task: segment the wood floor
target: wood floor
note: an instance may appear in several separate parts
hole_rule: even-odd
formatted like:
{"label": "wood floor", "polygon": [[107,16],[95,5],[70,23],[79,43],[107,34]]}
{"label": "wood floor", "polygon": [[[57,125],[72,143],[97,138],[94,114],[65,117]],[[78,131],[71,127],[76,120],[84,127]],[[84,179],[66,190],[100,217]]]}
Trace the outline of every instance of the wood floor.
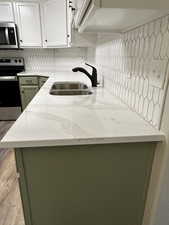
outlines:
{"label": "wood floor", "polygon": [[[14,151],[11,149],[0,149],[0,225],[24,225],[24,220],[22,210],[21,202],[18,183],[16,170],[15,166]],[[11,126],[12,126],[13,122],[0,122],[0,140]]]}

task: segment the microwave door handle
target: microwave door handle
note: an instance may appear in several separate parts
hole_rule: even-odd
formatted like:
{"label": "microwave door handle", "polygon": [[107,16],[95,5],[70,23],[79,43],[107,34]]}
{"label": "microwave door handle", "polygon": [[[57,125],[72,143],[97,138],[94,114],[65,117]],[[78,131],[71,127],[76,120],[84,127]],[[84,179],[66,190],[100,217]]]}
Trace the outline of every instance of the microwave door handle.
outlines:
{"label": "microwave door handle", "polygon": [[7,44],[11,44],[9,42],[9,37],[8,28],[6,26],[5,30],[5,34],[7,42]]}

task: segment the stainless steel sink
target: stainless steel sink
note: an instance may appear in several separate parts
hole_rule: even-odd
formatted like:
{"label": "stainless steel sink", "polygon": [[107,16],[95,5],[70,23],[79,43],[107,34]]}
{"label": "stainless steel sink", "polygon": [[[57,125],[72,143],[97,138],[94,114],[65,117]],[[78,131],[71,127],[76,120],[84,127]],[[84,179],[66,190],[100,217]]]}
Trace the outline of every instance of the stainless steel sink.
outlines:
{"label": "stainless steel sink", "polygon": [[53,95],[89,95],[93,93],[91,91],[86,84],[79,82],[55,82],[52,86],[50,90],[50,94]]}
{"label": "stainless steel sink", "polygon": [[58,89],[56,90],[60,89],[58,90],[63,89],[70,89],[68,90],[73,89],[88,89],[88,86],[85,84],[78,82],[55,82],[52,87],[52,89]]}
{"label": "stainless steel sink", "polygon": [[88,90],[75,90],[71,89],[73,90],[60,90],[50,91],[50,94],[53,95],[88,95],[92,94],[92,92]]}

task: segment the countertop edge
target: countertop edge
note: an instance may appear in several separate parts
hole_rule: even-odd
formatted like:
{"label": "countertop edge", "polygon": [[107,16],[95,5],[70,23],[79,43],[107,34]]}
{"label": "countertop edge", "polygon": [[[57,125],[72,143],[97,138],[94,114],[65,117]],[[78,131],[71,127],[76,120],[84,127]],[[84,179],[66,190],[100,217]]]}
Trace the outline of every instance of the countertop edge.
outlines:
{"label": "countertop edge", "polygon": [[36,141],[38,140],[33,141],[27,140],[29,141],[10,142],[3,142],[3,138],[2,141],[0,143],[0,147],[3,148],[23,148],[40,147],[44,147],[51,146],[49,147],[56,146],[62,146],[85,145],[89,145],[96,144],[94,145],[101,144],[113,144],[128,143],[155,142],[161,142],[165,141],[165,134],[159,131],[160,134],[143,136],[135,136],[127,137],[129,136],[123,137],[103,138],[80,139],[76,139],[52,140],[42,140]]}

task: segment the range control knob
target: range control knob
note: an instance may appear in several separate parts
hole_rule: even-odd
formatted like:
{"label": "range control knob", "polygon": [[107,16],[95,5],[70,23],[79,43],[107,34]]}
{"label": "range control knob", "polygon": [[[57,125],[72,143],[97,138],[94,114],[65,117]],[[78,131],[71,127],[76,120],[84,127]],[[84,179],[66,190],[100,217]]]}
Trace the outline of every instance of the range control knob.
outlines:
{"label": "range control knob", "polygon": [[18,61],[17,59],[14,60],[16,64]]}

